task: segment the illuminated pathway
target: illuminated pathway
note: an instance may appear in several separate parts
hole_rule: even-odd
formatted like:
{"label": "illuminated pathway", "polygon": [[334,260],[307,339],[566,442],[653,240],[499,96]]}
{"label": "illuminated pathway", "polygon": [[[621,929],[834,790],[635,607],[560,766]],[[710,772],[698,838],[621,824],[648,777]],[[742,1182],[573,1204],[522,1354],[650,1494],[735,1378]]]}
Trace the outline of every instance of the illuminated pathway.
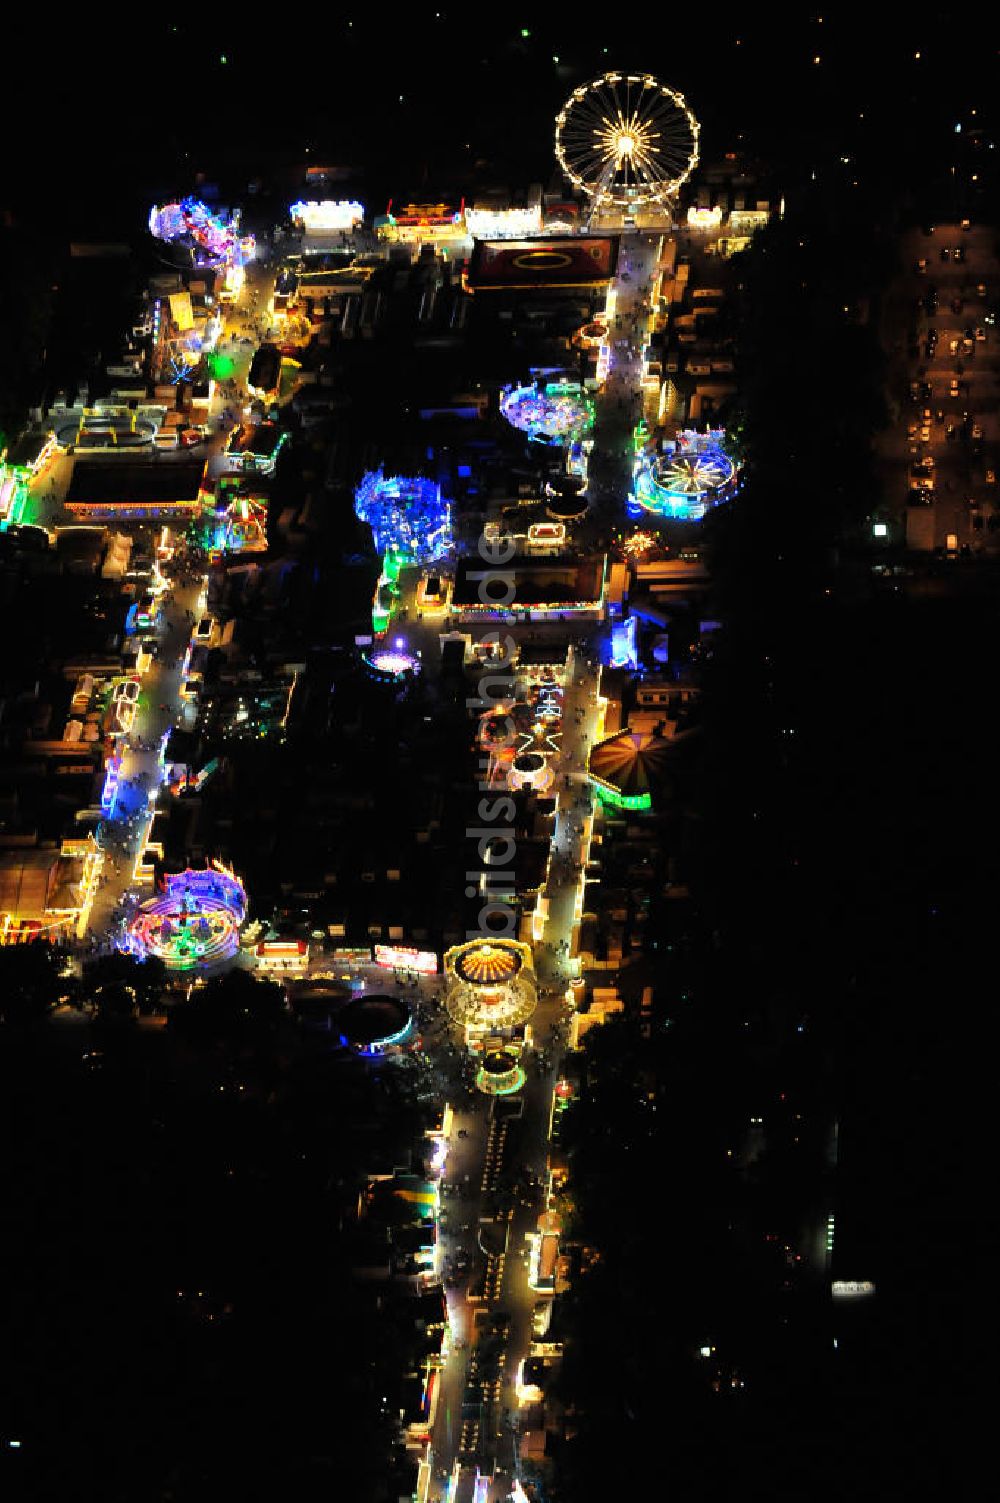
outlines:
{"label": "illuminated pathway", "polygon": [[[547,911],[534,950],[540,1002],[531,1024],[537,1045],[548,1052],[549,1067],[541,1074],[537,1050],[528,1056],[518,1157],[541,1180],[546,1172],[551,1101],[562,1058],[558,1030],[566,1016],[565,991],[578,969],[572,954],[586,895],[586,870],[593,824],[593,800],[587,779],[589,752],[601,733],[600,668],[589,664],[588,653],[597,661],[593,626],[581,629],[568,659],[556,793],[557,803],[546,886]],[[472,1453],[461,1453],[463,1396],[470,1348],[475,1344],[474,1311],[506,1311],[511,1327],[501,1364],[498,1397],[485,1405],[475,1440],[475,1459],[485,1472],[497,1467],[489,1497],[496,1503],[509,1494],[516,1475],[516,1373],[532,1342],[532,1312],[537,1295],[528,1285],[525,1236],[535,1229],[540,1208],[516,1203],[509,1221],[501,1286],[492,1302],[469,1304],[466,1290],[475,1266],[447,1291],[453,1338],[463,1345],[451,1351],[442,1371],[433,1435],[433,1474],[428,1491],[432,1500],[445,1496],[445,1480],[456,1460],[473,1461]],[[598,395],[590,494],[614,527],[625,521],[625,501],[631,486],[634,426],[642,415],[641,354],[648,322],[648,296],[659,238],[659,234],[625,236],[610,337],[615,341],[607,383]],[[478,1193],[486,1153],[489,1124],[487,1099],[481,1098],[455,1118],[468,1136],[459,1142],[453,1134],[446,1177],[457,1186],[470,1174],[471,1197],[448,1196],[443,1203],[452,1223],[441,1239],[446,1252],[468,1251],[469,1237],[455,1234],[454,1221],[476,1227],[481,1209],[490,1216],[489,1202]]]}
{"label": "illuminated pathway", "polygon": [[[115,906],[131,889],[142,899],[152,891],[149,884],[135,884],[133,873],[134,863],[146,831],[150,809],[149,794],[159,789],[161,778],[158,756],[161,737],[171,724],[183,723],[184,703],[179,694],[181,674],[177,659],[184,651],[191,630],[184,617],[186,608],[197,616],[203,597],[203,581],[174,585],[174,604],[163,609],[163,624],[157,634],[161,652],[143,678],[131,749],[123,753],[122,788],[116,808],[116,818],[108,822],[105,849],[109,848],[114,867],[105,866],[110,878],[95,901],[90,931],[97,941],[113,941],[119,930],[120,911]],[[141,739],[141,749],[134,743]]]}
{"label": "illuminated pathway", "polygon": [[617,525],[625,520],[624,503],[631,487],[634,427],[643,416],[642,349],[647,337],[649,318],[648,301],[655,271],[659,234],[624,236],[614,291],[615,312],[608,331],[611,347],[608,377],[597,397],[593,492],[595,499],[608,505],[612,522]]}
{"label": "illuminated pathway", "polygon": [[586,779],[589,752],[597,735],[599,719],[598,692],[600,669],[589,665],[583,649],[571,649],[571,663],[565,696],[556,818],[551,847],[549,877],[545,889],[548,912],[540,942],[536,946],[536,971],[541,980],[564,984],[574,972],[569,962],[573,947],[574,929],[581,915],[584,880],[593,824],[592,798]]}
{"label": "illuminated pathway", "polygon": [[[105,822],[104,847],[108,854],[104,870],[106,880],[96,894],[89,931],[94,947],[116,943],[121,934],[123,921],[133,904],[151,896],[152,883],[135,881],[134,866],[147,830],[151,807],[150,802],[161,786],[159,750],[163,735],[172,724],[191,724],[192,710],[180,696],[180,665],[192,630],[186,612],[197,618],[205,611],[205,577],[197,577],[187,582],[172,577],[173,604],[163,605],[155,634],[160,652],[143,677],[130,747],[123,752],[120,791],[113,819]],[[239,303],[227,307],[220,350],[230,358],[238,394],[229,399],[217,388],[210,416],[214,426],[226,407],[234,408],[244,397],[244,384],[252,353],[252,346],[235,342],[254,319],[254,291],[260,306],[266,304],[269,281],[268,269],[254,265]],[[48,526],[73,524],[61,505],[73,470],[73,459],[63,456],[51,462],[32,488],[32,502],[38,520]],[[219,473],[228,433],[216,430],[199,453],[204,455],[211,479]],[[170,456],[160,455],[161,463],[171,463]],[[165,565],[164,572],[171,579],[171,565]],[[159,535],[159,523],[150,532]]]}
{"label": "illuminated pathway", "polygon": [[[589,752],[601,733],[600,668],[587,662],[598,653],[586,639],[596,634],[591,626],[581,631],[568,660],[556,794],[557,804],[546,887],[547,913],[534,952],[540,995],[532,1026],[538,1047],[548,1050],[549,1068],[541,1074],[536,1051],[529,1056],[518,1156],[541,1179],[546,1171],[551,1101],[561,1062],[558,1028],[565,1018],[565,990],[578,969],[572,957],[578,922],[585,907],[587,862],[593,825],[593,800],[587,779]],[[515,1204],[508,1226],[502,1284],[494,1301],[471,1305],[466,1296],[470,1274],[447,1289],[452,1336],[463,1345],[451,1351],[442,1371],[433,1435],[433,1473],[428,1496],[445,1497],[445,1479],[457,1459],[473,1460],[461,1451],[463,1397],[475,1310],[507,1312],[511,1328],[501,1365],[498,1397],[485,1405],[475,1444],[475,1458],[484,1471],[497,1467],[489,1498],[495,1503],[508,1495],[516,1477],[516,1373],[532,1342],[532,1312],[537,1295],[528,1285],[525,1236],[536,1227],[540,1208]],[[659,235],[628,236],[621,267],[630,280],[619,278],[612,338],[633,343],[635,355],[624,346],[614,350],[609,379],[597,399],[596,467],[592,469],[591,492],[615,525],[622,523],[631,480],[634,426],[642,414],[641,355],[648,315],[642,301],[647,298]],[[468,1172],[475,1193],[469,1198],[447,1197],[443,1203],[451,1219],[476,1226],[481,1209],[491,1214],[477,1192],[487,1147],[488,1107],[484,1097],[455,1118],[469,1136],[460,1142],[453,1135],[446,1177],[459,1184]],[[446,1251],[464,1244],[450,1227],[441,1240]]]}

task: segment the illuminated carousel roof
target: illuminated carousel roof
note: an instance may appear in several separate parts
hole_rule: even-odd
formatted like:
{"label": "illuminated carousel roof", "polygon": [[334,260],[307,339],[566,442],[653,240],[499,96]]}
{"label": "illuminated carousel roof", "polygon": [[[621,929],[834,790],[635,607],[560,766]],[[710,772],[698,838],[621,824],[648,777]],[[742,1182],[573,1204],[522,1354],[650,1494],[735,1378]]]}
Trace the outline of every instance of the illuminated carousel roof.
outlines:
{"label": "illuminated carousel roof", "polygon": [[453,1020],[466,1026],[485,1027],[491,1030],[519,1024],[531,1016],[537,1005],[537,993],[530,963],[530,949],[515,940],[484,940],[470,941],[446,953],[445,966],[449,981],[446,997],[446,1008]]}
{"label": "illuminated carousel roof", "polygon": [[522,967],[522,957],[514,950],[487,942],[475,945],[457,958],[455,965],[455,973],[461,980],[473,985],[495,985],[513,981]]}
{"label": "illuminated carousel roof", "polygon": [[627,798],[648,796],[655,785],[660,782],[666,769],[671,744],[664,738],[648,734],[624,730],[595,745],[590,757],[589,770],[592,777]]}
{"label": "illuminated carousel roof", "polygon": [[491,714],[482,718],[480,722],[479,735],[481,743],[486,746],[502,746],[509,745],[511,741],[510,732],[510,717],[506,714]]}

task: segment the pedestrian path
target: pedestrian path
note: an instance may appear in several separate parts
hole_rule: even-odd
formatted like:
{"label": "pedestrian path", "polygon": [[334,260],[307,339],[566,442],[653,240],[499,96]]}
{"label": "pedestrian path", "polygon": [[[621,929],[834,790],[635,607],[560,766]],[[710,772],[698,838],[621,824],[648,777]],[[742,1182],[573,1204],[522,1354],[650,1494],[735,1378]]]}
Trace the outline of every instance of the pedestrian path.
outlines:
{"label": "pedestrian path", "polygon": [[536,946],[536,972],[543,983],[565,984],[571,975],[575,928],[582,914],[585,875],[593,826],[592,798],[587,781],[588,760],[598,729],[600,667],[580,649],[572,648],[570,655],[564,699],[559,783],[548,879],[543,893],[548,902],[548,912],[540,942]]}

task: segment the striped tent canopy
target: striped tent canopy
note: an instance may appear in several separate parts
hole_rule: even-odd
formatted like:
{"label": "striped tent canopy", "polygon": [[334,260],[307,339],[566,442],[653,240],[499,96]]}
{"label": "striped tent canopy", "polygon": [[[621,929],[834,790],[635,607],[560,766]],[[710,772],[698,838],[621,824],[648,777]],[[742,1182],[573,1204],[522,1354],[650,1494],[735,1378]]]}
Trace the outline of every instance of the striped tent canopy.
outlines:
{"label": "striped tent canopy", "polygon": [[592,750],[589,765],[590,776],[600,796],[621,807],[640,810],[652,808],[652,791],[663,782],[671,743],[664,738],[646,733],[638,733],[625,729],[597,744]]}

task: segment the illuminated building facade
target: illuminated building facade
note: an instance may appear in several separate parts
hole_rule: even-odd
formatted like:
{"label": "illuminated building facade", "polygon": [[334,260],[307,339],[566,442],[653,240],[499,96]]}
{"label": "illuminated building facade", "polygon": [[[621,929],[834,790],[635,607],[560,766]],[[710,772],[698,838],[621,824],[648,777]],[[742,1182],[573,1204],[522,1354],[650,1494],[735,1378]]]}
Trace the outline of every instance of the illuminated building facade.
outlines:
{"label": "illuminated building facade", "polygon": [[466,230],[469,236],[481,239],[523,238],[540,234],[542,229],[542,217],[540,204],[533,207],[496,209],[488,208],[466,208],[464,217]]}
{"label": "illuminated building facade", "polygon": [[179,459],[166,465],[154,459],[90,460],[74,467],[65,501],[66,510],[81,521],[118,518],[142,519],[193,518],[202,511],[205,462],[201,459]]}
{"label": "illuminated building facade", "polygon": [[382,219],[376,221],[379,236],[388,240],[413,244],[425,242],[446,244],[464,240],[467,234],[462,212],[444,203],[430,204],[408,203],[396,214],[390,212]]}
{"label": "illuminated building facade", "polygon": [[289,217],[296,226],[308,232],[353,231],[363,222],[365,213],[363,205],[357,201],[312,200],[306,201],[299,200],[289,206]]}
{"label": "illuminated building facade", "polygon": [[0,853],[0,946],[33,941],[37,939],[53,942],[84,937],[105,858],[92,835],[82,839],[64,839],[59,849],[16,849]]}
{"label": "illuminated building facade", "polygon": [[263,422],[255,425],[239,424],[232,432],[226,451],[230,466],[234,469],[265,475],[273,474],[279,454],[289,439],[289,431],[280,429],[275,423]]}

